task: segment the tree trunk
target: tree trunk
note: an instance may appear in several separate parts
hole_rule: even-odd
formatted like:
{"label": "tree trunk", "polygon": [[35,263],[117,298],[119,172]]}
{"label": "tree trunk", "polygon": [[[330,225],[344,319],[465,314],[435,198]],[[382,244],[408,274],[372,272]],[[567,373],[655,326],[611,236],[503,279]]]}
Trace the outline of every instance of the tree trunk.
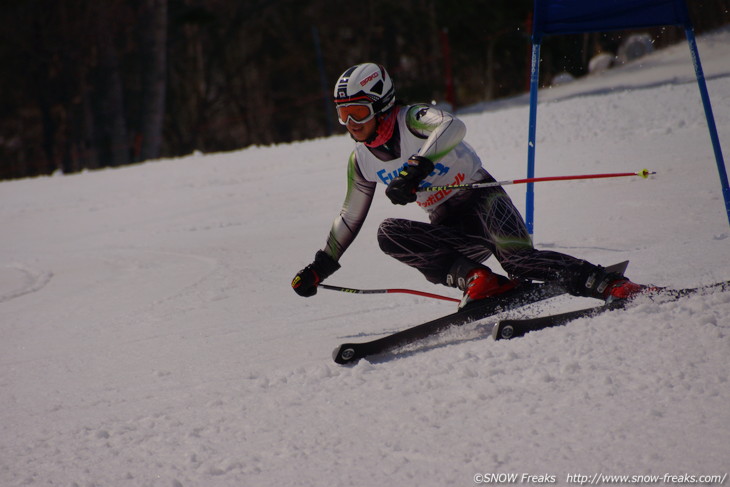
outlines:
{"label": "tree trunk", "polygon": [[118,56],[114,40],[111,15],[112,9],[102,7],[99,18],[99,69],[100,73],[98,87],[100,95],[100,115],[98,119],[104,124],[104,133],[108,147],[105,155],[109,165],[116,166],[124,165],[130,162],[129,144],[124,102],[123,87]]}
{"label": "tree trunk", "polygon": [[143,160],[159,158],[161,154],[163,135],[163,127],[165,111],[167,60],[167,0],[144,0],[142,15],[141,45],[144,50],[142,68],[142,87],[141,132],[142,140],[139,158]]}

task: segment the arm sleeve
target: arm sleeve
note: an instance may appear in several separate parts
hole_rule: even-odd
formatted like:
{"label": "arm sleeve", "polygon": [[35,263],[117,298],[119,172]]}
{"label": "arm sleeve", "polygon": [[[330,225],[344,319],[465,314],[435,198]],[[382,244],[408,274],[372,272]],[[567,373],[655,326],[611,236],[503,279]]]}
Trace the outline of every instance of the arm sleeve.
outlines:
{"label": "arm sleeve", "polygon": [[341,211],[334,221],[331,228],[324,251],[337,261],[353,241],[361,229],[371,205],[377,183],[366,180],[359,169],[354,152],[350,156],[348,164],[348,184],[347,193]]}
{"label": "arm sleeve", "polygon": [[427,105],[415,105],[409,108],[406,117],[406,125],[415,136],[426,139],[418,154],[435,162],[441,159],[464,139],[466,132],[465,124],[460,120],[451,114]]}

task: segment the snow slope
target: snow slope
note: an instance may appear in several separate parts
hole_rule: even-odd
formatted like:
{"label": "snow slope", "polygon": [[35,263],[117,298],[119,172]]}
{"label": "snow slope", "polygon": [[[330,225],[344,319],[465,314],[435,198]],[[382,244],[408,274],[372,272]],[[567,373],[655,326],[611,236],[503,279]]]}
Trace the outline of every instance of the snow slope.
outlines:
{"label": "snow slope", "polygon": [[[344,136],[208,156],[198,155],[112,170],[0,183],[0,485],[84,486],[467,486],[481,483],[486,473],[530,473],[562,485],[575,475],[725,475],[730,469],[730,293],[701,296],[662,306],[645,300],[631,311],[611,313],[509,342],[493,342],[478,325],[349,367],[334,365],[329,354],[342,341],[367,340],[454,310],[453,304],[407,295],[357,296],[325,291],[310,299],[298,298],[288,284],[322,245],[345,192],[345,162],[353,143]],[[730,279],[730,232],[687,45],[679,44],[628,66],[541,93],[537,154],[538,176],[655,169],[654,178],[548,183],[537,186],[536,244],[604,264],[631,259],[628,275],[635,281],[682,287]],[[378,222],[387,216],[426,217],[416,207],[392,207],[380,193],[362,233],[330,282],[355,287],[407,287],[457,296],[454,290],[430,286],[419,274],[379,253],[374,237]],[[527,105],[515,101],[464,116],[470,141],[498,180],[524,176]],[[698,39],[721,141],[730,153],[730,30]],[[533,312],[581,307],[586,301],[563,297]],[[508,188],[522,207],[524,187]]]}

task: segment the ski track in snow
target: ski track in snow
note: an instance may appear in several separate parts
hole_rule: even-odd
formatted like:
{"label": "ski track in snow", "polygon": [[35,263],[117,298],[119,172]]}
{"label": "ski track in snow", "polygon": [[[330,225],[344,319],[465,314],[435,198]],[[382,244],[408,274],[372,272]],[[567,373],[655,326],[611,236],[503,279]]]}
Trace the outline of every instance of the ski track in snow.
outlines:
{"label": "ski track in snow", "polygon": [[0,294],[0,303],[27,294],[39,291],[52,279],[52,272],[35,269],[26,265],[18,263],[14,263],[0,268]]}
{"label": "ski track in snow", "polygon": [[[320,249],[345,193],[345,162],[353,143],[345,136],[205,156],[200,155],[84,174],[0,183],[0,216],[6,236],[0,244],[0,485],[126,486],[359,485],[469,486],[478,472],[550,474],[563,486],[569,474],[727,474],[730,455],[730,293],[711,293],[661,305],[641,297],[636,306],[503,342],[492,342],[486,322],[451,330],[440,336],[345,367],[334,364],[329,354],[340,342],[366,340],[451,312],[454,305],[407,295],[352,295],[321,290],[315,298],[301,299],[289,289],[290,278]],[[540,93],[537,176],[649,169],[659,172],[650,179],[554,183],[537,186],[536,244],[606,265],[629,258],[631,279],[681,288],[730,279],[730,236],[704,118],[686,47],[679,44],[635,64]],[[457,296],[457,291],[429,286],[418,274],[381,254],[373,237],[379,221],[388,216],[424,219],[418,208],[390,206],[380,189],[360,238],[349,249],[331,283],[361,288],[408,287]],[[469,140],[498,179],[519,177],[524,168],[527,109],[518,99],[465,116]],[[727,29],[698,40],[722,142],[730,140],[730,83],[726,63],[730,33]],[[595,302],[562,296],[509,316],[555,312]],[[508,187],[518,205],[522,205],[524,188]]]}

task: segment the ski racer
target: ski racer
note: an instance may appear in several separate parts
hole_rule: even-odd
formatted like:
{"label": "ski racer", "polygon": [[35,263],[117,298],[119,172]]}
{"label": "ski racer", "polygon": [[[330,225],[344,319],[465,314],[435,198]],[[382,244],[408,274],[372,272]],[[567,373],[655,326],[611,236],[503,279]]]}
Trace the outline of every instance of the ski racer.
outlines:
{"label": "ski racer", "polygon": [[[602,267],[562,253],[535,249],[522,217],[503,188],[498,186],[472,191],[444,190],[435,192],[417,191],[426,187],[496,181],[484,168],[477,154],[464,140],[466,125],[452,114],[424,104],[405,105],[396,102],[393,81],[383,66],[371,63],[350,66],[337,80],[334,91],[334,100],[340,124],[344,125],[356,144],[348,162],[348,188],[342,209],[334,221],[323,249],[317,251],[313,262],[297,273],[292,282],[293,291],[305,298],[316,294],[318,285],[340,268],[339,259],[356,237],[365,220],[378,183],[386,185],[385,193],[394,205],[415,203],[427,212],[430,223],[393,218],[386,219],[379,226],[377,237],[382,252],[420,271],[429,282],[460,288],[464,293],[459,307],[514,289],[523,280],[558,281],[573,295],[609,299],[626,299],[640,293],[643,288],[619,274],[608,272]],[[510,277],[497,274],[481,263],[493,255]]]}

